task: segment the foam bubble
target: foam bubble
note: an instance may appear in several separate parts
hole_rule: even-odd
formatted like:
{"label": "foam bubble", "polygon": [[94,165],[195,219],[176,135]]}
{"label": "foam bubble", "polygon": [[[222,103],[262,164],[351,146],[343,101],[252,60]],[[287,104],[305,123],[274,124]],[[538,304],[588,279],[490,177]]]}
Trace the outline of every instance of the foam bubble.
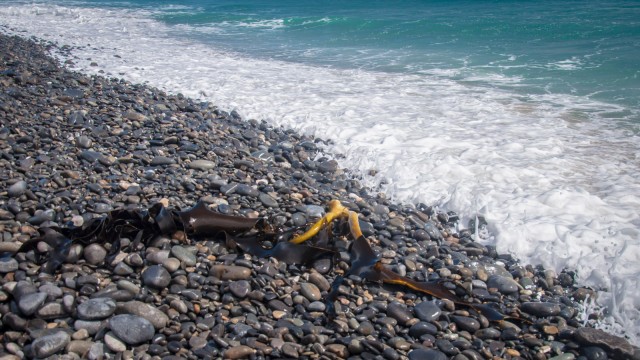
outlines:
{"label": "foam bubble", "polygon": [[580,282],[600,290],[600,301],[611,313],[601,325],[630,337],[636,344],[640,335],[639,292],[640,276],[640,185],[636,179],[640,163],[640,143],[634,134],[604,121],[602,115],[620,112],[618,107],[568,95],[517,95],[512,92],[453,81],[442,75],[389,73],[354,70],[338,70],[277,61],[257,60],[219,50],[198,42],[171,36],[173,29],[151,19],[148,12],[120,10],[88,9],[32,4],[6,6],[0,9],[1,23],[42,38],[76,46],[72,52],[77,69],[94,73],[102,69],[108,74],[205,99],[228,109],[236,108],[247,118],[256,118],[335,140],[330,150],[346,155],[341,165],[366,173],[371,169],[377,170],[377,176],[362,178],[365,184],[382,189],[399,201],[431,203],[460,213],[463,225],[479,214],[487,218],[491,235],[485,241],[495,243],[499,250],[511,252],[528,263],[541,264],[559,271],[566,267],[577,270]]}

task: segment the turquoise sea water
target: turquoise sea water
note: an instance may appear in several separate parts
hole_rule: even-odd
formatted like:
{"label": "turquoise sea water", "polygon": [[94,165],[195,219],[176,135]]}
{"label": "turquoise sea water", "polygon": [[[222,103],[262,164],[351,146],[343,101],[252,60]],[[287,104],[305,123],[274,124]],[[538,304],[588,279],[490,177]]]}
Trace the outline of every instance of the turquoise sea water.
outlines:
{"label": "turquoise sea water", "polygon": [[[41,38],[71,47],[58,57],[76,71],[124,78],[211,102],[227,110],[236,109],[243,117],[261,119],[333,141],[325,149],[369,187],[403,203],[422,202],[460,213],[462,229],[479,214],[487,219],[489,226],[477,239],[512,254],[526,264],[541,264],[556,271],[568,268],[577,271],[579,284],[599,290],[597,303],[605,308],[599,326],[640,342],[640,199],[640,1],[213,1],[152,1],[56,0],[48,1],[0,0],[0,31]],[[367,176],[373,168],[377,176]]]}
{"label": "turquoise sea water", "polygon": [[154,11],[155,18],[174,27],[175,36],[186,36],[249,56],[341,68],[353,68],[377,71],[435,75],[480,86],[507,88],[522,96],[556,93],[576,95],[621,106],[617,111],[602,115],[617,120],[640,122],[640,1],[634,1],[325,1],[220,1],[90,1],[86,3],[104,7],[144,8]]}

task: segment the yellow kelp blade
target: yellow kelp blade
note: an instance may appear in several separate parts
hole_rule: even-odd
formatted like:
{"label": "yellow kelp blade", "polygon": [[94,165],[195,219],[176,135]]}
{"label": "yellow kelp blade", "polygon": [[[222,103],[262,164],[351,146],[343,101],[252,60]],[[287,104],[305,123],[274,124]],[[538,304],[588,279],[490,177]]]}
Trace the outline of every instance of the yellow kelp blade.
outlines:
{"label": "yellow kelp blade", "polygon": [[311,238],[317,234],[320,230],[329,224],[335,219],[348,216],[349,213],[346,207],[345,207],[337,200],[333,200],[329,202],[329,211],[324,217],[319,220],[313,225],[304,233],[300,235],[293,238],[290,242],[295,244],[299,244]]}

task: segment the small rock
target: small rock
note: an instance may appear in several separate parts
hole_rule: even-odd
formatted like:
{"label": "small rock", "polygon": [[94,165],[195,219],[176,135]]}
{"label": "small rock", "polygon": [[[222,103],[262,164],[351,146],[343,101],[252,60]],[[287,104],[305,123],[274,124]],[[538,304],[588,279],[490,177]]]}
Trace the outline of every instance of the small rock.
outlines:
{"label": "small rock", "polygon": [[301,290],[301,294],[311,301],[317,301],[321,299],[321,293],[317,286],[311,283],[302,283],[300,284]]}
{"label": "small rock", "polygon": [[123,314],[121,315],[116,315],[109,319],[109,325],[114,334],[120,339],[130,345],[135,345],[146,342],[152,339],[155,333],[154,327],[149,321],[142,317],[135,315]]}
{"label": "small rock", "polygon": [[20,180],[15,183],[8,188],[8,193],[9,197],[18,197],[27,191],[27,184],[24,180]]}
{"label": "small rock", "polygon": [[487,283],[488,288],[496,288],[501,293],[506,295],[516,293],[519,289],[519,284],[515,281],[513,279],[509,278],[499,275],[493,275],[488,278]]}
{"label": "small rock", "polygon": [[187,266],[195,266],[197,259],[195,253],[187,248],[182,246],[176,245],[171,248],[171,254],[182,262]]}
{"label": "small rock", "polygon": [[151,322],[153,326],[157,329],[161,329],[165,327],[169,321],[169,319],[167,315],[153,306],[139,301],[129,301],[123,304],[118,304],[116,312],[123,315],[123,313],[136,315],[144,318]]}
{"label": "small rock", "polygon": [[412,351],[408,353],[409,360],[446,360],[449,358],[445,354],[437,350],[431,349],[417,349]]}
{"label": "small rock", "polygon": [[441,314],[441,310],[439,306],[433,301],[424,301],[414,306],[414,313],[419,319],[423,321],[430,322],[438,320]]}
{"label": "small rock", "polygon": [[554,303],[536,302],[526,302],[521,305],[521,310],[532,315],[539,317],[555,316],[559,314],[561,310],[560,306]]}
{"label": "small rock", "polygon": [[11,257],[9,258],[4,257],[6,258],[0,258],[0,274],[4,274],[18,270],[19,265],[17,260]]}
{"label": "small rock", "polygon": [[171,277],[168,271],[161,265],[152,265],[143,271],[142,277],[144,284],[150,287],[157,289],[163,289],[167,287],[171,281]]}
{"label": "small rock", "polygon": [[209,272],[209,274],[222,280],[245,280],[251,277],[251,270],[245,267],[232,265],[213,265]]}
{"label": "small rock", "polygon": [[202,170],[203,171],[207,171],[216,167],[217,166],[216,162],[207,160],[196,160],[191,162],[190,162],[187,166],[192,169]]}
{"label": "small rock", "polygon": [[616,336],[599,329],[585,327],[581,327],[576,330],[574,337],[577,342],[589,346],[601,346],[611,351],[619,354],[623,356],[631,357],[634,353],[634,348],[628,341],[621,337]]}
{"label": "small rock", "polygon": [[34,292],[36,293],[31,293],[20,297],[18,303],[18,307],[23,314],[29,316],[33,315],[39,308],[43,305],[47,298],[47,294],[42,292]]}
{"label": "small rock", "polygon": [[237,281],[234,281],[229,284],[229,288],[232,294],[237,297],[239,298],[243,298],[247,296],[247,295],[251,290],[251,286],[249,282],[245,280],[241,280]]}
{"label": "small rock", "polygon": [[259,195],[259,199],[265,206],[270,207],[277,208],[279,205],[277,201],[271,195],[264,193],[260,193]]}
{"label": "small rock", "polygon": [[251,347],[244,345],[238,345],[240,346],[235,346],[225,350],[223,357],[226,359],[239,359],[246,358],[254,354],[255,354],[256,350],[251,348]]}
{"label": "small rock", "polygon": [[414,317],[407,308],[407,307],[397,302],[393,302],[387,306],[387,315],[397,320],[401,324],[405,324]]}
{"label": "small rock", "polygon": [[77,314],[79,319],[86,320],[99,320],[104,319],[110,316],[115,312],[116,308],[116,304],[114,300],[110,298],[96,298],[94,299],[90,299],[78,305],[77,310]]}
{"label": "small rock", "polygon": [[97,265],[102,263],[107,255],[107,251],[100,245],[95,243],[91,244],[84,248],[83,254],[85,259],[89,264],[93,265]]}
{"label": "small rock", "polygon": [[70,341],[70,335],[66,332],[61,330],[54,333],[46,335],[40,337],[35,339],[32,343],[32,347],[33,351],[37,358],[45,358],[50,356],[64,349]]}
{"label": "small rock", "polygon": [[106,333],[103,340],[108,349],[114,352],[119,353],[126,351],[127,347],[125,343],[116,337],[113,333],[114,332],[110,332]]}

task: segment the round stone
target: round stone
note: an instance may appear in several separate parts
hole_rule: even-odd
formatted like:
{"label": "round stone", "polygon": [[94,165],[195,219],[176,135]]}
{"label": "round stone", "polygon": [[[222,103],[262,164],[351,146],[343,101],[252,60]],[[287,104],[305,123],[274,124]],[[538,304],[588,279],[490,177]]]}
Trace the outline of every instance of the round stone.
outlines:
{"label": "round stone", "polygon": [[233,295],[239,298],[243,298],[247,296],[247,294],[251,291],[251,287],[250,283],[246,280],[240,280],[238,281],[234,281],[229,284],[229,289]]}
{"label": "round stone", "polygon": [[479,321],[475,319],[470,317],[453,315],[454,316],[451,316],[453,320],[456,324],[461,330],[465,330],[472,333],[480,329],[480,325]]}
{"label": "round stone", "polygon": [[321,293],[318,287],[315,285],[311,283],[305,283],[307,282],[299,284],[301,288],[300,290],[302,295],[304,296],[311,301],[317,301],[321,299]]}
{"label": "round stone", "polygon": [[124,314],[120,315],[116,315],[109,319],[109,325],[114,334],[121,340],[130,345],[135,345],[146,342],[152,339],[155,333],[154,326],[146,319],[136,315]]}
{"label": "round stone", "polygon": [[8,188],[7,192],[8,192],[9,197],[18,197],[27,191],[27,183],[23,180],[21,180],[16,182]]}
{"label": "round stone", "polygon": [[195,266],[197,258],[194,252],[189,249],[179,245],[176,245],[171,248],[171,255],[178,259],[182,262],[187,266]]}
{"label": "round stone", "polygon": [[102,263],[107,255],[107,251],[101,245],[93,243],[95,244],[91,244],[84,248],[83,254],[85,259],[89,264],[93,265],[97,265]]}
{"label": "round stone", "polygon": [[428,322],[437,321],[441,314],[441,310],[439,306],[433,301],[424,301],[414,306],[414,313],[420,320]]}
{"label": "round stone", "polygon": [[35,339],[32,343],[32,347],[33,351],[37,358],[45,358],[50,356],[64,349],[70,341],[70,335],[66,332],[61,330],[47,335],[41,336]]}
{"label": "round stone", "polygon": [[499,275],[493,275],[488,278],[487,283],[488,288],[496,288],[501,293],[506,295],[515,293],[519,290],[519,286],[517,282],[510,278]]}
{"label": "round stone", "polygon": [[390,316],[398,321],[398,323],[403,324],[403,325],[413,318],[412,314],[407,308],[407,307],[397,302],[393,302],[387,306],[387,315]]}
{"label": "round stone", "polygon": [[11,272],[18,270],[19,265],[17,260],[11,257],[9,258],[0,258],[0,274],[3,274]]}
{"label": "round stone", "polygon": [[226,350],[225,349],[224,356],[222,356],[226,359],[239,359],[246,358],[252,355],[256,352],[256,350],[251,348],[251,347],[244,345],[240,345],[238,346],[234,346]]}
{"label": "round stone", "polygon": [[171,281],[171,277],[168,271],[161,265],[152,265],[143,271],[142,277],[144,284],[150,287],[157,289],[163,289],[167,287]]}
{"label": "round stone", "polygon": [[33,315],[44,303],[46,301],[48,294],[41,292],[34,292],[36,293],[31,293],[20,297],[18,303],[18,307],[23,314],[29,316]]}
{"label": "round stone", "polygon": [[116,308],[116,304],[114,300],[110,298],[96,298],[94,299],[90,299],[78,305],[77,310],[77,314],[79,319],[86,320],[99,320],[104,319],[110,316],[115,312]]}

